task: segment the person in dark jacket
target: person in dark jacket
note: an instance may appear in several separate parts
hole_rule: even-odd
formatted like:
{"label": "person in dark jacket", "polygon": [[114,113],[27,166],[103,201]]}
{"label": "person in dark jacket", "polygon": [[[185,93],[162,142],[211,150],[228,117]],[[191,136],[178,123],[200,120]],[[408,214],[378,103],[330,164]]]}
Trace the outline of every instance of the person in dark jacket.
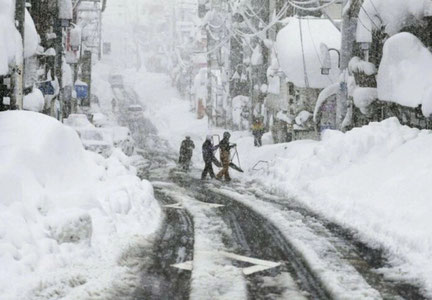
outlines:
{"label": "person in dark jacket", "polygon": [[190,166],[191,160],[195,146],[193,142],[188,135],[185,139],[184,141],[183,139],[180,149],[179,163],[181,167],[184,171],[188,171]]}
{"label": "person in dark jacket", "polygon": [[211,178],[215,178],[215,176],[212,165],[215,158],[214,157],[214,153],[218,148],[219,147],[213,145],[211,136],[207,136],[205,141],[202,146],[202,150],[203,158],[205,165],[205,167],[202,173],[201,179],[203,180],[206,178],[207,174],[209,174]]}
{"label": "person in dark jacket", "polygon": [[229,174],[230,160],[230,150],[235,147],[236,147],[236,144],[230,144],[229,140],[231,136],[229,132],[225,132],[222,141],[218,144],[220,151],[220,158],[222,165],[222,170],[217,174],[216,179],[221,180],[224,176],[226,181],[230,181],[231,179]]}

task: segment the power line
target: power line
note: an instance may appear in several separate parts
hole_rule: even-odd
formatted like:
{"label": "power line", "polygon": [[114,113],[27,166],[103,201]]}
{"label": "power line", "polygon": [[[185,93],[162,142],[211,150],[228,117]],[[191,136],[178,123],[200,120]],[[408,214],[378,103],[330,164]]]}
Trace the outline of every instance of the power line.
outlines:
{"label": "power line", "polygon": [[363,6],[362,4],[361,8],[365,13],[366,15],[373,24],[378,30],[379,26],[377,26],[373,19],[372,19],[367,11]]}
{"label": "power line", "polygon": [[[337,2],[339,0],[332,0],[332,1],[317,7],[305,7],[300,5],[298,1],[287,0],[289,1],[287,3],[291,5],[293,7],[301,10],[310,11],[319,11]],[[315,0],[311,0],[306,2],[300,2],[303,4],[314,4],[318,2]]]}

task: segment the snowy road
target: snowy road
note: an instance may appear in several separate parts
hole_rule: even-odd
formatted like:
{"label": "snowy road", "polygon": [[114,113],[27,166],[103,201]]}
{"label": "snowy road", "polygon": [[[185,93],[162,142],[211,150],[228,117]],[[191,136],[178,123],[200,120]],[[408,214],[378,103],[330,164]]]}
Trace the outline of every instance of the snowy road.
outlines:
{"label": "snowy road", "polygon": [[[175,166],[175,154],[164,141],[159,139],[154,131],[146,128],[150,121],[140,122],[142,136],[151,141],[152,147],[147,142],[140,145],[144,150],[144,157],[149,162],[141,176],[153,182],[158,200],[165,206],[166,219],[153,255],[153,264],[142,272],[142,286],[134,293],[134,299],[418,299],[424,299],[416,288],[388,281],[374,271],[387,263],[379,251],[373,250],[360,243],[341,228],[325,221],[297,206],[295,201],[272,196],[261,188],[252,184],[236,183],[225,185],[218,182],[199,181],[199,170],[194,170],[189,174],[180,173]],[[137,103],[133,98],[123,91],[120,95],[131,104]]]}

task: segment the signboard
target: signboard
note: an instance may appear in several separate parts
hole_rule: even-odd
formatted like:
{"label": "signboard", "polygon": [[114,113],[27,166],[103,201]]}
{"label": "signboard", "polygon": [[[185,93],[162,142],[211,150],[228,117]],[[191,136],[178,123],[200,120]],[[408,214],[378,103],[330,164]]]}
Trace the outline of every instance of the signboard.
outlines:
{"label": "signboard", "polygon": [[83,100],[83,99],[87,99],[88,95],[88,85],[84,84],[75,84],[75,89],[77,98]]}

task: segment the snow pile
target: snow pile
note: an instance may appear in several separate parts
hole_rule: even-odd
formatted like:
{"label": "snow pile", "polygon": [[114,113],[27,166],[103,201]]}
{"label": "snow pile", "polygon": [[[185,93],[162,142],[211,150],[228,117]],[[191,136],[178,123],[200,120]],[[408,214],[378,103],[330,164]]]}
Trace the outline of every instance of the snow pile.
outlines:
{"label": "snow pile", "polygon": [[13,41],[17,40],[17,32],[14,25],[13,20],[14,9],[12,1],[6,0],[0,0],[0,74],[5,75],[8,71],[8,66],[9,62],[13,60],[15,56],[16,50],[16,45]]}
{"label": "snow pile", "polygon": [[[248,120],[243,120],[242,115],[243,108],[248,107],[249,105],[249,97],[240,95],[235,97],[232,100],[232,120],[233,124],[240,127],[240,129],[243,125],[242,123]],[[248,125],[245,125],[246,129]]]}
{"label": "snow pile", "polygon": [[[39,35],[38,34],[33,20],[30,14],[26,8],[25,15],[25,38],[24,57],[27,58],[33,56],[37,51],[40,41]],[[21,43],[21,39],[19,42]],[[22,49],[22,47],[19,48]]]}
{"label": "snow pile", "polygon": [[261,45],[258,44],[254,49],[251,58],[251,64],[254,66],[262,65],[263,63],[263,57],[262,50],[263,52]]}
{"label": "snow pile", "polygon": [[[321,142],[309,141],[298,141],[293,143],[263,147],[252,152],[244,150],[239,154],[248,165],[243,167],[249,168],[260,159],[270,161],[270,168],[265,176],[261,173],[252,176],[274,190],[289,194],[315,211],[357,232],[360,238],[372,246],[378,246],[385,249],[392,267],[380,270],[393,278],[410,281],[423,286],[428,294],[432,294],[432,234],[432,222],[430,216],[432,209],[430,180],[432,176],[432,159],[430,152],[432,145],[432,135],[430,131],[422,131],[400,125],[396,118],[392,118],[379,123],[375,123],[343,133],[336,131],[324,131]],[[239,142],[239,150],[245,147]]]}
{"label": "snow pile", "polygon": [[[329,48],[340,49],[340,33],[328,19],[304,18],[293,17],[288,19],[289,23],[278,33],[276,47],[281,68],[287,77],[287,80],[299,87],[324,88],[330,84],[337,81],[339,73],[337,53],[331,52],[331,63],[332,67],[329,76],[325,76],[321,74],[322,63],[319,52],[319,48],[322,42]],[[304,67],[303,60],[306,62]]]}
{"label": "snow pile", "polygon": [[374,64],[360,59],[359,57],[355,56],[350,60],[349,65],[349,71],[353,73],[363,73],[369,76],[376,74],[377,70]]}
{"label": "snow pile", "polygon": [[316,123],[318,122],[318,118],[319,112],[321,108],[328,99],[332,96],[337,95],[340,89],[340,84],[338,83],[334,83],[323,89],[320,93],[317,100],[314,111],[313,118],[314,122]]}
{"label": "snow pile", "polygon": [[300,112],[295,119],[296,124],[300,126],[301,126],[309,120],[312,115],[310,112],[304,110]]}
{"label": "snow pile", "polygon": [[[14,24],[14,14],[15,12],[14,1],[6,0],[0,0],[0,75],[8,74],[8,69],[9,63],[11,63],[22,49],[22,40]],[[34,23],[28,11],[26,9],[25,16],[26,21],[25,24],[25,43],[24,54],[26,58],[35,54],[39,43],[39,37],[36,31]]]}
{"label": "snow pile", "polygon": [[33,88],[33,89],[32,93],[28,94],[29,95],[24,96],[23,105],[25,110],[35,111],[36,112],[40,112],[42,111],[44,107],[45,101],[44,97],[41,91],[37,88]]}
{"label": "snow pile", "polygon": [[353,98],[355,106],[359,108],[363,114],[367,114],[367,109],[371,103],[372,103],[378,98],[377,94],[377,90],[376,88],[372,88],[356,87],[353,94]]}
{"label": "snow pile", "polygon": [[388,39],[384,45],[383,56],[379,69],[377,77],[378,95],[380,100],[395,102],[404,106],[415,107],[422,105],[423,114],[428,117],[432,114],[432,54],[422,43],[418,38],[409,33],[400,33]]}
{"label": "snow pile", "polygon": [[65,297],[71,299],[84,299],[94,292],[106,299],[113,285],[134,285],[134,280],[120,259],[127,248],[139,247],[145,236],[155,231],[159,224],[160,208],[154,199],[151,185],[138,179],[126,156],[117,151],[108,159],[84,150],[75,131],[63,125],[54,119],[38,113],[13,111],[0,113],[0,163],[2,167],[0,173],[0,187],[2,194],[0,201],[0,292],[3,299],[46,299],[54,297]]}
{"label": "snow pile", "polygon": [[430,0],[365,0],[359,12],[357,31],[357,42],[366,42],[370,43],[372,40],[372,31],[375,29],[380,29],[383,25],[387,34],[393,35],[399,32],[404,26],[408,26],[414,22],[422,19],[427,14],[432,12],[432,4]]}

